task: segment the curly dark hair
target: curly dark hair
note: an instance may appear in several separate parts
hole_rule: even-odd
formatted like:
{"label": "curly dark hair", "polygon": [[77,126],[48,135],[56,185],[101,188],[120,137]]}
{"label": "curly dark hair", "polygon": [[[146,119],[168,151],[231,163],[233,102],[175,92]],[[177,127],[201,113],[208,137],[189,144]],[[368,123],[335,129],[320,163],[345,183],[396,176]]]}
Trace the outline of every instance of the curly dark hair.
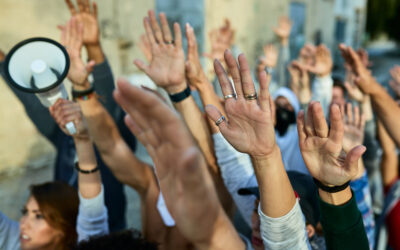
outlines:
{"label": "curly dark hair", "polygon": [[102,236],[98,236],[92,237],[88,240],[80,242],[76,247],[75,250],[107,250],[111,249],[126,250],[157,250],[158,248],[156,244],[148,242],[144,239],[139,231],[132,229],[126,230]]}

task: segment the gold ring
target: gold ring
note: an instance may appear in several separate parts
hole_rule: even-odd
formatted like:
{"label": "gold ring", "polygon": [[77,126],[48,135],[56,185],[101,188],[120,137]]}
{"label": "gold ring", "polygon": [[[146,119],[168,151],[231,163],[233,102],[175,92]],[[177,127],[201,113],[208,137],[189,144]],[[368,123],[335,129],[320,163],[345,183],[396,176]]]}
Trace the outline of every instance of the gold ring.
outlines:
{"label": "gold ring", "polygon": [[246,100],[256,100],[257,98],[257,94],[256,93],[254,94],[247,94],[244,96]]}

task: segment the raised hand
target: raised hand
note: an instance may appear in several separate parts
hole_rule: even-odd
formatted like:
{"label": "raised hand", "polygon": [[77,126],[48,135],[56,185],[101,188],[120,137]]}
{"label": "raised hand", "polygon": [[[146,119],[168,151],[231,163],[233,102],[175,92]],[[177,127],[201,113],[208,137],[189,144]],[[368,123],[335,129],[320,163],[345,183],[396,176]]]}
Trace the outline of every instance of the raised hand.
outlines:
{"label": "raised hand", "polygon": [[299,99],[300,103],[307,103],[310,101],[311,97],[310,81],[308,71],[307,71],[305,66],[299,61],[292,61],[292,63],[288,66],[288,70],[290,74],[291,78],[291,87],[294,92],[295,92]]}
{"label": "raised hand", "polygon": [[369,61],[369,57],[368,53],[365,49],[361,48],[360,47],[357,51],[357,53],[359,56],[362,62],[365,67],[370,67],[372,64],[373,63]]}
{"label": "raised hand", "polygon": [[228,219],[225,215],[217,198],[211,178],[206,167],[205,161],[188,130],[180,119],[177,113],[172,110],[155,95],[143,89],[132,86],[127,82],[119,80],[117,85],[118,89],[114,94],[115,99],[124,109],[128,115],[125,120],[128,127],[145,146],[155,163],[157,176],[166,204],[180,231],[186,238],[201,249],[202,244],[204,249],[212,249],[211,240],[214,236],[225,238],[224,243],[232,241],[232,244],[239,244],[236,249],[241,249],[243,246]]}
{"label": "raised hand", "polygon": [[72,17],[67,23],[65,27],[62,31],[61,38],[61,42],[67,50],[70,58],[70,68],[68,74],[69,79],[77,90],[82,89],[87,89],[90,85],[87,79],[93,68],[95,64],[94,59],[85,65],[82,60],[81,56],[81,52],[83,39],[83,24],[79,22],[75,17]]}
{"label": "raised hand", "polygon": [[343,44],[338,45],[342,55],[342,56],[351,69],[355,77],[354,83],[358,86],[363,93],[367,94],[371,94],[379,90],[380,85],[376,81],[362,61],[360,57],[350,46],[347,47]]}
{"label": "raised hand", "polygon": [[297,125],[299,138],[299,142],[302,155],[308,169],[312,176],[325,185],[330,186],[339,186],[349,181],[358,174],[359,167],[358,166],[359,160],[366,148],[360,145],[350,149],[346,155],[342,145],[344,133],[344,128],[342,116],[339,107],[335,104],[331,105],[330,116],[331,125],[329,129],[319,102],[310,102],[308,109],[306,118],[303,111],[298,112]]}
{"label": "raised hand", "polygon": [[[85,139],[89,139],[89,134],[87,124],[84,118],[80,107],[78,103],[63,99],[58,99],[55,104],[50,107],[49,110],[51,115],[54,119],[62,131],[66,134],[74,137],[74,138]],[[72,136],[65,127],[65,125],[72,121],[76,129],[76,133]]]}
{"label": "raised hand", "polygon": [[254,157],[268,155],[276,148],[274,126],[272,117],[271,104],[272,100],[268,90],[268,85],[266,72],[262,71],[259,76],[260,82],[260,93],[257,100],[257,96],[251,76],[249,67],[246,58],[242,53],[238,58],[239,66],[229,50],[225,51],[225,60],[230,74],[233,80],[236,92],[235,94],[227,74],[218,60],[214,60],[214,67],[224,95],[226,97],[225,106],[225,110],[227,115],[226,120],[222,120],[221,112],[211,105],[206,107],[207,114],[218,125],[220,130],[223,135],[230,143],[234,147],[240,152],[247,153]]}
{"label": "raised hand", "polygon": [[273,29],[276,35],[277,36],[278,36],[281,41],[281,43],[286,45],[288,44],[288,40],[289,38],[292,25],[291,21],[290,20],[287,16],[281,16],[279,20],[278,26]]}
{"label": "raised hand", "polygon": [[363,102],[364,100],[366,95],[353,83],[347,82],[347,80],[344,84],[345,87],[347,91],[350,98],[358,102]]}
{"label": "raised hand", "polygon": [[176,93],[182,91],[186,88],[185,75],[185,65],[184,52],[182,46],[182,36],[180,27],[178,23],[174,23],[174,40],[172,39],[172,35],[168,25],[167,19],[164,13],[160,13],[159,17],[161,24],[161,28],[156,18],[154,11],[150,10],[149,13],[149,17],[144,17],[144,25],[151,49],[152,58],[149,65],[145,65],[143,61],[136,59],[134,63],[141,70],[145,73],[159,86],[165,89],[169,93]]}
{"label": "raised hand", "polygon": [[206,76],[202,68],[198,52],[198,47],[196,39],[193,28],[191,27],[189,23],[187,23],[186,26],[186,34],[188,45],[187,56],[187,60],[185,64],[186,74],[187,79],[188,78],[189,82],[193,87],[197,88],[202,84],[207,83],[208,85],[208,81]]}
{"label": "raised hand", "polygon": [[395,65],[390,71],[391,77],[392,75],[392,79],[389,83],[390,86],[395,92],[397,96],[400,96],[400,67],[399,65]]}
{"label": "raised hand", "polygon": [[304,66],[308,69],[307,70],[316,75],[320,77],[322,77],[330,74],[332,70],[333,64],[331,54],[329,50],[326,46],[322,45],[320,45],[316,48],[314,58],[314,64],[312,65]]}
{"label": "raised hand", "polygon": [[97,16],[98,10],[96,2],[93,2],[91,7],[89,0],[77,0],[77,4],[78,8],[76,8],[70,0],[65,0],[68,7],[72,16],[77,18],[78,22],[83,24],[84,28],[83,39],[83,43],[85,46],[90,45],[98,45],[100,41],[99,34],[100,34]]}
{"label": "raised hand", "polygon": [[305,44],[300,51],[298,60],[302,65],[311,66],[314,62],[315,55],[316,51],[316,47],[314,45],[310,44]]}
{"label": "raised hand", "polygon": [[266,67],[275,68],[276,65],[278,60],[278,55],[279,53],[276,47],[272,44],[266,44],[268,45],[264,45],[263,49],[264,53],[264,56],[260,57],[260,62],[264,68]]}
{"label": "raised hand", "polygon": [[343,145],[343,149],[347,154],[353,148],[357,146],[362,144],[364,139],[365,117],[361,112],[358,106],[354,106],[354,112],[351,103],[347,103],[346,108],[344,106],[340,107],[341,109],[341,113],[344,114],[343,118],[344,128]]}
{"label": "raised hand", "polygon": [[209,37],[211,45],[211,52],[209,53],[204,53],[204,57],[205,56],[213,60],[215,59],[222,60],[223,60],[225,50],[230,48],[234,42],[234,36],[235,32],[231,27],[231,25],[229,19],[225,19],[225,21],[224,26],[221,27],[213,30],[209,33]]}

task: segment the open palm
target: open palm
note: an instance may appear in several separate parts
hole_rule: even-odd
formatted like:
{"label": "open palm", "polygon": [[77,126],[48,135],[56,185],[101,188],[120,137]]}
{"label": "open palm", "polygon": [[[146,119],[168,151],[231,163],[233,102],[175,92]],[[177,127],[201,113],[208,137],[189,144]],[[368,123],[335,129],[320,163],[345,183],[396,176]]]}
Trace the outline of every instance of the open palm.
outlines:
{"label": "open palm", "polygon": [[344,184],[353,178],[358,172],[358,160],[365,151],[365,146],[358,146],[352,149],[346,154],[343,149],[342,145],[343,135],[343,122],[339,107],[335,104],[331,106],[330,115],[331,127],[329,130],[325,120],[320,102],[311,102],[308,109],[306,119],[303,111],[299,112],[297,122],[299,138],[299,142],[302,155],[308,169],[312,176],[324,184],[336,186]]}
{"label": "open palm", "polygon": [[[273,149],[275,145],[275,135],[270,102],[271,98],[268,91],[268,84],[265,71],[260,72],[260,92],[258,100],[245,98],[248,95],[253,95],[256,93],[253,82],[251,78],[248,64],[244,55],[240,55],[238,59],[239,65],[236,62],[230,51],[225,51],[225,60],[234,83],[237,98],[228,98],[225,102],[225,109],[227,116],[227,121],[220,124],[219,129],[228,142],[239,151],[255,156],[268,155]],[[214,61],[214,67],[223,92],[225,96],[234,94],[234,91],[225,71],[219,61]],[[207,106],[207,113],[213,121],[217,121],[223,115],[213,106]]]}

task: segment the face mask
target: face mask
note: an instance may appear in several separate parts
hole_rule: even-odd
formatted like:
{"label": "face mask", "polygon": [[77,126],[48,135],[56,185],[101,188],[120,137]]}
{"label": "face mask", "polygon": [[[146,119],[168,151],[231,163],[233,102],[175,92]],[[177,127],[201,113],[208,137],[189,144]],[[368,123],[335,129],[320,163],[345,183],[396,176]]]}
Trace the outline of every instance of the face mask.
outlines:
{"label": "face mask", "polygon": [[275,128],[281,136],[285,134],[287,130],[290,125],[295,123],[296,122],[295,115],[294,111],[291,111],[285,108],[279,107],[277,107],[276,112],[276,124]]}

